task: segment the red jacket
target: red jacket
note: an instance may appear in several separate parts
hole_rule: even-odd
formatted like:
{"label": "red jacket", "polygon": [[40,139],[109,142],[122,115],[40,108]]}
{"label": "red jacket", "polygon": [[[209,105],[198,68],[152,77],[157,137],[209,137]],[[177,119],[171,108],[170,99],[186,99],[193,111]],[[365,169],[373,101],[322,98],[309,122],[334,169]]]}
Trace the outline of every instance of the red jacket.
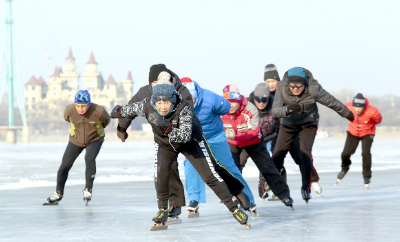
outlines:
{"label": "red jacket", "polygon": [[369,102],[367,98],[365,98],[366,102],[366,105],[364,111],[359,115],[356,114],[353,106],[351,102],[346,103],[346,105],[354,115],[355,118],[353,122],[349,122],[349,126],[348,131],[354,136],[359,137],[363,137],[369,135],[375,135],[375,129],[376,131],[375,125],[380,123],[382,119],[382,117],[378,110],[374,107],[369,105]]}
{"label": "red jacket", "polygon": [[238,110],[233,114],[229,113],[221,117],[224,125],[224,129],[230,129],[234,131],[234,140],[228,139],[228,143],[241,147],[249,146],[261,142],[262,135],[260,131],[259,118],[258,111],[255,105],[247,101],[247,100],[243,95],[241,96],[242,102]]}

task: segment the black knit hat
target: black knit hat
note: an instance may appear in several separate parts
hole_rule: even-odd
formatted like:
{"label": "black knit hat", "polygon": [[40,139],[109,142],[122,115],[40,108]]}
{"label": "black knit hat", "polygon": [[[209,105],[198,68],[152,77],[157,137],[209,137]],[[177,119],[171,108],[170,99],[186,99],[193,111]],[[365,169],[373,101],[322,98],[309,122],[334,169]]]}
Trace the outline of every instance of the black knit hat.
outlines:
{"label": "black knit hat", "polygon": [[150,67],[149,76],[149,83],[151,86],[151,83],[157,80],[159,74],[164,71],[168,71],[168,70],[164,64],[156,64],[158,65],[153,65]]}
{"label": "black knit hat", "polygon": [[364,97],[363,98],[363,94],[359,93],[354,97],[353,102],[353,107],[365,107],[366,103],[366,101]]}
{"label": "black knit hat", "polygon": [[269,64],[267,65],[266,66],[264,72],[264,82],[267,79],[274,79],[278,81],[280,81],[280,79],[276,66],[273,64]]}

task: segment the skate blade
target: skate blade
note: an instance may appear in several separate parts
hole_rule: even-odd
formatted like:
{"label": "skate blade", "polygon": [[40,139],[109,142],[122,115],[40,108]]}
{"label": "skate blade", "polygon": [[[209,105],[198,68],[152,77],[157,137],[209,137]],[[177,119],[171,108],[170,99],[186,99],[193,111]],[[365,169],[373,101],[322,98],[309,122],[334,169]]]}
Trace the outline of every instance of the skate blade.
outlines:
{"label": "skate blade", "polygon": [[320,194],[323,199],[324,199],[323,195],[321,194]]}
{"label": "skate blade", "polygon": [[255,209],[252,213],[252,215],[257,216],[255,217],[259,217],[259,215]]}
{"label": "skate blade", "polygon": [[280,199],[276,197],[272,197],[267,199],[269,200],[267,201],[280,201]]}
{"label": "skate blade", "polygon": [[335,186],[342,180],[340,179],[339,178],[335,184]]}
{"label": "skate blade", "polygon": [[154,223],[153,226],[150,227],[150,231],[164,230],[168,229],[168,225],[165,224],[165,222],[161,223]]}
{"label": "skate blade", "polygon": [[249,210],[251,209],[247,210],[250,214],[252,219],[253,220],[254,220],[253,213]]}
{"label": "skate blade", "polygon": [[291,209],[294,210],[295,210],[293,205],[290,205]]}
{"label": "skate blade", "polygon": [[244,224],[244,226],[248,229],[252,228],[250,227],[252,226],[248,223]]}
{"label": "skate blade", "polygon": [[53,205],[57,205],[60,203],[56,202],[52,203],[46,202],[44,204],[43,202],[43,206]]}
{"label": "skate blade", "polygon": [[170,217],[168,217],[168,220],[166,222],[170,225],[174,224],[178,224],[182,223],[182,220],[178,218]]}
{"label": "skate blade", "polygon": [[191,210],[187,216],[188,218],[192,218],[199,217],[200,213],[197,211],[194,212],[192,211]]}

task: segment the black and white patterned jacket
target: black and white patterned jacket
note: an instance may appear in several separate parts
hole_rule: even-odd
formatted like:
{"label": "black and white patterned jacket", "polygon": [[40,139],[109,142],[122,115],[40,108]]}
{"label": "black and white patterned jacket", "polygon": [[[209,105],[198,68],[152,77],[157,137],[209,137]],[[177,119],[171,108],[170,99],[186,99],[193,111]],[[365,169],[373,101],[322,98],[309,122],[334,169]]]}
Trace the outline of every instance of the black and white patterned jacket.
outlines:
{"label": "black and white patterned jacket", "polygon": [[[158,144],[175,151],[181,148],[182,145],[187,143],[202,140],[202,131],[200,122],[193,112],[192,106],[185,100],[183,100],[181,94],[175,90],[175,94],[177,97],[177,102],[169,115],[164,117],[164,119],[172,124],[172,130],[169,134],[164,134],[156,127],[152,125],[153,132],[155,136],[155,140]],[[147,118],[150,113],[157,112],[155,105],[151,100],[151,98],[147,98],[139,102],[132,103],[122,106],[120,113],[122,117],[126,117],[139,116]]]}

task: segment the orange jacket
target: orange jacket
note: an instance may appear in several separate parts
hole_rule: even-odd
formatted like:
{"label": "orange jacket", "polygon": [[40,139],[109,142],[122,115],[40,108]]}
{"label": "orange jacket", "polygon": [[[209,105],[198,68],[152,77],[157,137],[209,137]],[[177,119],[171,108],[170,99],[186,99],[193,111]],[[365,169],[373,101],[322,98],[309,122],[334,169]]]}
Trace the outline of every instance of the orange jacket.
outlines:
{"label": "orange jacket", "polygon": [[354,115],[354,117],[355,117],[353,122],[349,122],[349,126],[348,131],[349,131],[351,135],[358,137],[363,137],[369,135],[375,135],[375,129],[376,131],[375,125],[380,123],[382,119],[382,117],[377,108],[374,107],[369,105],[369,102],[367,98],[365,98],[366,102],[366,105],[364,111],[359,115],[356,114],[353,106],[352,102],[350,102],[346,103],[346,105]]}

